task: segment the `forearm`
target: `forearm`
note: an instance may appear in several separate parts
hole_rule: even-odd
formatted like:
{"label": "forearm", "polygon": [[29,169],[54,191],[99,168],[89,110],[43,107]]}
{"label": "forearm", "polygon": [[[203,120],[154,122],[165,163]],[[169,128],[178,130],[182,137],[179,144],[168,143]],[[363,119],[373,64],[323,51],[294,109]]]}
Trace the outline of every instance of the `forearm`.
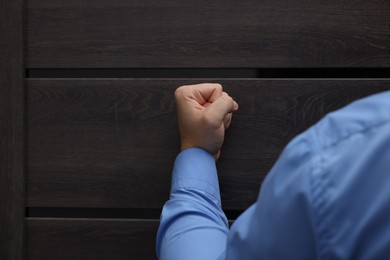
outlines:
{"label": "forearm", "polygon": [[160,226],[157,237],[157,253],[160,259],[217,259],[225,250],[228,231],[228,222],[221,208],[218,179],[214,158],[211,154],[202,149],[195,148],[188,149],[179,154],[176,160],[173,172],[171,194],[170,199],[165,205],[162,212]]}

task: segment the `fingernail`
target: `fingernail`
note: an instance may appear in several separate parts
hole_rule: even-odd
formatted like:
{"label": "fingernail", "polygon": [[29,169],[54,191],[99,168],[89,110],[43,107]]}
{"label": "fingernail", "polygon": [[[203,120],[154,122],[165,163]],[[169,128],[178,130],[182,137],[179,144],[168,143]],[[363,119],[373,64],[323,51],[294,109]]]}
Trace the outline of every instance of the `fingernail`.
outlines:
{"label": "fingernail", "polygon": [[238,106],[239,107],[237,102],[235,100],[234,103],[234,110],[238,110]]}

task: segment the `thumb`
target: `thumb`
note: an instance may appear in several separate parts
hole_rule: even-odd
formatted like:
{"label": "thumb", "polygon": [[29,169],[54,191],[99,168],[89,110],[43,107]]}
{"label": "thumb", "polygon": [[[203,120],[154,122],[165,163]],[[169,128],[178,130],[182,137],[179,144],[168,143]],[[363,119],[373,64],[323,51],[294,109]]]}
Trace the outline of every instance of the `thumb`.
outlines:
{"label": "thumb", "polygon": [[233,112],[234,108],[234,102],[232,98],[225,92],[223,92],[221,96],[218,98],[206,108],[207,112],[212,119],[217,121],[218,122],[223,122],[227,114]]}

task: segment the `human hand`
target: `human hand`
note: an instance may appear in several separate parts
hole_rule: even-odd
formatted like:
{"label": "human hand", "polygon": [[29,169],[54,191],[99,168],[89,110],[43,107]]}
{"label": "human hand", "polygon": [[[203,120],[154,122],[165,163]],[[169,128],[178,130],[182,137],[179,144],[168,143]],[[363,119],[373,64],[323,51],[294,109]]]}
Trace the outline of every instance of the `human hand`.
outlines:
{"label": "human hand", "polygon": [[193,147],[203,148],[213,154],[217,160],[220,154],[220,150],[224,140],[225,131],[230,125],[232,117],[232,112],[238,111],[238,105],[225,91],[224,93],[221,84],[204,83],[206,84],[189,85],[179,87],[175,92],[175,97],[177,108],[177,114],[180,136],[181,146],[181,150]]}

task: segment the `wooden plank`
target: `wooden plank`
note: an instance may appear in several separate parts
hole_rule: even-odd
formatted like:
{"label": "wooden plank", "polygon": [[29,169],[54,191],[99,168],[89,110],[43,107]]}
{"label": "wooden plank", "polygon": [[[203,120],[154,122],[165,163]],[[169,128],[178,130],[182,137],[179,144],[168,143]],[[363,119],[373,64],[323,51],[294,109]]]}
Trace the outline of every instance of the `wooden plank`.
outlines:
{"label": "wooden plank", "polygon": [[[32,207],[157,208],[161,208],[169,195],[171,172],[174,159],[178,151],[178,139],[173,92],[177,86],[203,81],[195,80],[152,79],[148,80],[114,79],[46,80],[27,80],[28,90],[28,151],[27,206]],[[385,90],[390,89],[390,79],[376,80],[298,80],[272,80],[208,80],[222,83],[224,87],[241,105],[234,118],[232,126],[228,131],[221,158],[218,164],[224,209],[244,209],[255,201],[262,180],[270,169],[283,148],[293,137],[313,124],[328,112],[335,110],[356,99]]]}
{"label": "wooden plank", "polygon": [[0,0],[0,109],[0,259],[15,260],[19,260],[24,258],[24,165],[25,158],[24,143],[24,89],[23,81],[24,77],[23,42],[23,11],[24,5],[22,0],[9,1],[5,0]]}
{"label": "wooden plank", "polygon": [[349,1],[291,0],[250,0],[234,1],[218,0],[205,2],[193,0],[184,1],[176,0],[159,1],[151,0],[140,1],[134,0],[91,0],[73,1],[51,0],[29,0],[28,4],[27,21],[27,64],[29,68],[195,68],[233,68],[310,67],[390,67],[390,2],[386,0],[371,1],[361,0]]}
{"label": "wooden plank", "polygon": [[155,246],[155,239],[159,222],[158,220],[136,220],[114,219],[73,219],[51,218],[27,218],[26,223],[26,243],[27,253],[30,260],[54,259],[59,260],[65,259],[82,260],[97,259],[101,260],[108,259],[135,259],[144,260],[156,259]]}

